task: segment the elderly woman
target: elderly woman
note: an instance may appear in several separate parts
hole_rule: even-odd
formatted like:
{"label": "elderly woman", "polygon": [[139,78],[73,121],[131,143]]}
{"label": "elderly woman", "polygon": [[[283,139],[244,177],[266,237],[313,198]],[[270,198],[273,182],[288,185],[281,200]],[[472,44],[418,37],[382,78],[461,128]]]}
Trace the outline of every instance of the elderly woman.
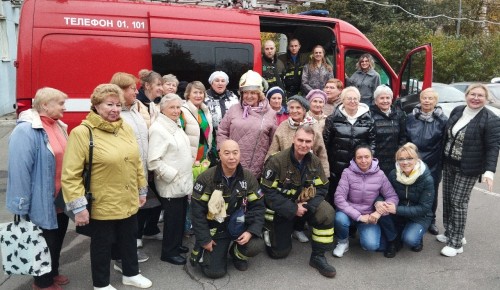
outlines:
{"label": "elderly woman", "polygon": [[47,87],[37,90],[33,103],[33,109],[24,111],[19,115],[18,122],[9,139],[8,160],[8,179],[6,197],[6,206],[9,211],[18,215],[27,215],[33,223],[41,228],[50,252],[52,269],[49,273],[36,277],[32,289],[62,289],[59,285],[69,284],[69,279],[65,276],[59,274],[59,259],[63,242],[68,225],[68,218],[64,213],[64,208],[58,208],[54,205],[54,201],[61,193],[61,176],[63,157],[67,140],[67,125],[60,120],[63,116],[67,95],[59,90]]}
{"label": "elderly woman", "polygon": [[[119,72],[113,75],[110,83],[118,85],[122,90],[124,94],[124,103],[122,106],[121,117],[133,130],[139,147],[141,159],[144,167],[144,175],[148,177],[147,161],[149,141],[148,140],[148,126],[140,111],[140,102],[135,98],[138,92],[136,86],[137,78],[129,73]],[[139,210],[137,215],[138,221],[138,225],[137,242],[138,248],[142,248],[143,244],[142,241],[143,235],[149,237],[161,238],[160,230],[157,225],[158,221],[158,217],[161,210],[160,204],[154,193],[152,188],[148,187],[147,201]],[[145,262],[150,258],[143,252],[138,250],[138,258],[139,262]],[[122,269],[118,261],[114,266]],[[150,185],[154,188],[154,184],[151,179]]]}
{"label": "elderly woman", "polygon": [[346,79],[346,86],[353,86],[357,87],[360,92],[361,96],[361,102],[366,104],[371,105],[373,101],[373,95],[375,90],[380,84],[380,75],[374,70],[375,66],[373,57],[369,54],[365,52],[358,60],[356,64],[356,69],[357,69],[351,77]]}
{"label": "elderly woman", "polygon": [[350,162],[354,156],[354,150],[358,145],[365,144],[369,145],[372,151],[375,149],[375,130],[374,123],[367,105],[360,102],[360,94],[357,88],[353,87],[348,87],[342,91],[341,96],[342,103],[333,114],[327,117],[323,134],[325,145],[327,152],[330,169],[330,184],[329,191],[330,197],[332,197],[342,173],[344,169],[348,167]]}
{"label": "elderly woman", "polygon": [[463,244],[465,244],[464,232],[467,216],[468,205],[472,189],[476,181],[482,176],[482,181],[486,183],[489,191],[492,190],[494,174],[496,169],[500,145],[500,119],[491,111],[485,107],[489,100],[489,90],[482,84],[472,84],[466,91],[466,106],[458,106],[451,113],[445,129],[443,183],[443,221],[445,233],[436,237],[441,242],[446,243],[445,247],[441,250],[441,254],[449,257],[454,256],[463,252]]}
{"label": "elderly woman", "polygon": [[[139,273],[136,239],[137,229],[137,216],[138,208],[146,202],[147,184],[136,138],[132,128],[121,119],[120,114],[123,100],[123,91],[115,84],[101,84],[95,88],[91,96],[91,110],[82,124],[74,128],[69,137],[63,163],[62,182],[62,187],[67,209],[72,211],[75,215],[75,225],[80,226],[90,224],[92,229],[91,236],[90,253],[93,285],[95,289],[115,289],[110,283],[110,273],[111,247],[115,242],[119,246],[123,269],[122,283],[140,288],[149,288],[153,283]],[[91,216],[86,208],[87,201],[84,196],[85,190],[82,174],[89,160],[89,144],[90,134],[92,134],[94,143],[90,190],[93,198]]]}
{"label": "elderly woman", "polygon": [[433,184],[432,176],[429,169],[423,161],[419,159],[417,147],[411,143],[405,143],[396,153],[396,167],[388,176],[389,180],[397,193],[399,198],[399,205],[380,201],[376,203],[376,208],[382,213],[390,213],[398,235],[403,243],[409,247],[415,252],[420,252],[423,247],[423,236],[432,222],[432,205],[435,194]]}
{"label": "elderly woman", "polygon": [[[438,193],[438,189],[442,176],[442,166],[443,142],[445,131],[445,127],[448,119],[443,112],[441,107],[437,106],[438,98],[438,94],[431,88],[423,90],[420,94],[420,103],[414,109],[412,113],[408,115],[406,127],[407,135],[407,141],[416,145],[420,153],[421,159],[430,168],[434,183],[434,192]],[[436,236],[439,232],[435,224],[435,215],[438,202],[436,193],[432,208],[434,218],[428,230],[432,234]]]}
{"label": "elderly woman", "polygon": [[272,140],[276,127],[276,112],[272,110],[267,99],[264,97],[263,88],[263,79],[257,72],[249,70],[240,79],[239,86],[242,97],[240,105],[231,107],[226,114],[219,125],[219,129],[217,133],[217,147],[220,148],[220,145],[226,140],[231,139],[237,142],[240,148],[240,161],[243,167],[251,171],[256,178],[260,178],[266,155]]}
{"label": "elderly woman", "polygon": [[139,72],[139,78],[141,83],[141,87],[138,92],[137,99],[141,102],[139,111],[140,111],[147,124],[149,128],[159,114],[156,104],[159,102],[163,92],[162,83],[162,79],[161,75],[153,71],[144,69]]}
{"label": "elderly woman", "polygon": [[276,113],[277,125],[279,126],[283,121],[287,120],[289,116],[288,111],[286,106],[282,105],[283,101],[283,99],[287,97],[286,96],[285,92],[280,87],[276,86],[269,89],[266,94],[266,98],[267,98],[271,107]]}
{"label": "elderly woman", "polygon": [[327,97],[326,93],[321,90],[315,89],[313,90],[312,90],[307,94],[306,98],[309,103],[310,107],[310,114],[313,118],[317,120],[319,124],[321,132],[323,131],[325,125],[325,121],[327,116],[323,111],[326,101]]}
{"label": "elderly woman", "polygon": [[313,54],[308,64],[304,66],[302,74],[302,91],[304,95],[308,94],[310,90],[315,89],[323,89],[329,79],[333,78],[333,67],[327,63],[325,56],[325,49],[320,45],[316,45],[313,49]]}
{"label": "elderly woman", "polygon": [[204,103],[205,97],[205,87],[200,81],[194,81],[189,83],[185,92],[186,103],[181,108],[180,124],[189,138],[193,161],[201,161],[207,158],[207,155],[212,145],[213,129],[212,116],[208,108]]}
{"label": "elderly woman", "polygon": [[382,170],[387,176],[395,168],[394,155],[400,146],[406,143],[406,114],[398,107],[392,105],[393,97],[393,93],[389,86],[382,85],[377,88],[374,93],[374,105],[370,106],[370,108],[376,131],[376,152],[375,157],[379,160],[379,165]]}
{"label": "elderly woman", "polygon": [[162,86],[163,94],[165,95],[171,93],[175,94],[177,91],[179,85],[179,81],[175,75],[171,74],[167,74],[162,77]]}
{"label": "elderly woman", "polygon": [[164,211],[164,219],[163,240],[160,260],[168,262],[177,265],[182,265],[186,263],[186,259],[179,254],[188,252],[187,248],[182,246],[182,243],[187,205],[187,196],[191,193],[193,185],[193,180],[192,167],[194,159],[191,154],[190,145],[188,137],[185,133],[179,126],[179,119],[181,111],[181,98],[175,94],[166,94],[160,102],[160,114],[156,121],[149,130],[150,144],[148,155],[148,166],[155,174],[155,181],[156,187],[161,198]]}
{"label": "elderly woman", "polygon": [[239,103],[238,97],[234,93],[227,89],[227,85],[229,84],[229,77],[225,72],[221,71],[214,71],[210,76],[208,80],[211,88],[207,90],[206,95],[204,102],[208,106],[209,110],[212,115],[212,119],[213,123],[214,133],[216,133],[219,124],[222,119],[229,108],[234,105]]}
{"label": "elderly woman", "polygon": [[[335,220],[335,233],[339,242],[333,251],[333,255],[337,257],[342,257],[344,253],[348,251],[349,247],[349,228],[352,224],[358,229],[360,238],[361,247],[365,250],[370,251],[385,250],[384,255],[389,258],[395,257],[396,249],[395,243],[397,235],[394,231],[390,231],[392,224],[389,214],[384,216],[377,211],[374,204],[381,195],[384,199],[386,204],[398,205],[398,197],[386,176],[379,168],[377,159],[373,158],[373,154],[370,146],[364,145],[359,145],[354,152],[354,157],[351,161],[349,167],[344,170],[334,196],[335,204],[337,210]],[[386,240],[388,245],[383,245]]]}

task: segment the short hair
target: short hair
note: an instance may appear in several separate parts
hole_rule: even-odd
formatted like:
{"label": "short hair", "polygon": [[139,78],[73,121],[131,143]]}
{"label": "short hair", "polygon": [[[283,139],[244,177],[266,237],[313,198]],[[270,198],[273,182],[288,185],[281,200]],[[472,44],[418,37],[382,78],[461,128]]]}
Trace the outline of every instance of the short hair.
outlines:
{"label": "short hair", "polygon": [[143,69],[141,70],[140,70],[138,74],[141,81],[141,85],[144,86],[145,86],[146,83],[151,84],[156,80],[159,79],[160,81],[164,81],[163,80],[160,74],[151,70]]}
{"label": "short hair", "polygon": [[45,104],[57,99],[62,98],[67,99],[68,95],[61,91],[53,88],[48,87],[44,87],[37,90],[32,106],[38,112],[42,112],[43,108],[43,104]]}
{"label": "short hair", "polygon": [[198,81],[191,81],[187,86],[185,91],[184,96],[186,100],[189,100],[189,96],[192,90],[195,89],[201,90],[205,95],[206,89],[202,82]]}
{"label": "short hair", "polygon": [[106,84],[101,84],[96,87],[93,92],[90,99],[91,103],[91,109],[95,112],[96,112],[95,107],[100,104],[104,101],[106,97],[110,96],[114,96],[119,98],[120,101],[123,105],[124,101],[123,92],[118,85],[108,83]]}
{"label": "short hair", "polygon": [[176,84],[177,87],[179,85],[179,81],[175,75],[171,74],[166,74],[168,75],[164,75],[162,78],[163,83],[170,82],[172,82]]}
{"label": "short hair", "polygon": [[474,89],[479,88],[483,89],[485,92],[485,96],[487,100],[490,100],[490,96],[489,91],[485,85],[480,83],[476,83],[469,85],[465,92],[465,96],[467,96],[470,92],[470,91]]}
{"label": "short hair", "polygon": [[363,149],[367,149],[370,153],[373,158],[373,154],[374,155],[372,148],[369,145],[365,144],[359,144],[361,145],[357,145],[354,150],[354,159],[356,156],[356,154],[358,150]]}
{"label": "short hair", "polygon": [[422,90],[419,96],[419,98],[422,98],[424,95],[429,93],[436,101],[437,102],[439,98],[438,94],[433,88],[429,87],[429,88]]}
{"label": "short hair", "polygon": [[374,69],[375,65],[374,59],[371,54],[367,53],[365,53],[360,56],[356,64],[356,69],[360,70],[361,68],[360,64],[363,59],[367,58],[369,62],[369,69]]}
{"label": "short hair", "polygon": [[338,79],[334,78],[329,79],[326,83],[325,86],[326,88],[326,84],[331,83],[335,84],[338,89],[341,90],[344,88],[344,85],[342,81]]}
{"label": "short hair", "polygon": [[276,45],[274,41],[272,40],[266,40],[264,43],[264,47],[268,44],[273,44],[274,47],[276,47]]}
{"label": "short hair", "polygon": [[353,92],[357,97],[359,101],[361,99],[361,95],[358,89],[357,88],[353,86],[350,86],[344,89],[343,89],[340,95],[341,102],[342,100],[343,102],[345,97],[349,92]]}
{"label": "short hair", "polygon": [[395,159],[397,160],[400,155],[404,152],[405,152],[411,157],[415,159],[419,159],[418,147],[413,143],[409,142],[405,144],[398,149],[395,154]]}
{"label": "short hair", "polygon": [[393,96],[393,92],[391,88],[389,86],[385,85],[381,85],[377,87],[374,92],[374,99],[377,99],[377,97],[383,94],[386,94],[390,96],[392,100]]}
{"label": "short hair", "polygon": [[123,90],[127,89],[130,85],[137,84],[138,80],[138,78],[131,74],[123,72],[116,72],[112,77],[110,81],[111,84],[114,84],[118,86]]}
{"label": "short hair", "polygon": [[294,37],[292,38],[288,41],[288,45],[289,44],[293,41],[297,41],[299,44],[300,46],[301,44],[298,38]]}
{"label": "short hair", "polygon": [[182,99],[176,94],[173,93],[169,93],[167,94],[161,98],[160,103],[159,102],[160,111],[164,109],[164,108],[169,102],[177,100],[182,103]]}
{"label": "short hair", "polygon": [[298,130],[303,130],[304,132],[308,134],[313,135],[313,141],[315,138],[315,134],[316,134],[313,128],[313,127],[308,124],[303,124],[305,125],[300,125],[295,132],[294,137],[300,131]]}

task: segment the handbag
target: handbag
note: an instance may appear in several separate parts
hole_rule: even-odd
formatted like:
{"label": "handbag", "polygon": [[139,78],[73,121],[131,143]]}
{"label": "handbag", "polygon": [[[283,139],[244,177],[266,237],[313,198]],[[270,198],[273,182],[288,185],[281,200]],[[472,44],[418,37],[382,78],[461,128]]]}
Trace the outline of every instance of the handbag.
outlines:
{"label": "handbag", "polygon": [[51,255],[45,239],[40,228],[29,220],[29,218],[23,219],[18,215],[14,215],[14,222],[0,224],[0,239],[3,271],[8,275],[14,274],[38,276],[51,272]]}
{"label": "handbag", "polygon": [[88,210],[89,214],[89,223],[84,226],[76,226],[76,233],[91,237],[92,231],[92,223],[90,222],[92,203],[93,199],[91,190],[90,189],[93,158],[93,148],[94,146],[92,130],[87,124],[81,124],[88,128],[89,132],[89,161],[82,175],[83,176],[85,192],[85,197],[87,201],[86,209]]}

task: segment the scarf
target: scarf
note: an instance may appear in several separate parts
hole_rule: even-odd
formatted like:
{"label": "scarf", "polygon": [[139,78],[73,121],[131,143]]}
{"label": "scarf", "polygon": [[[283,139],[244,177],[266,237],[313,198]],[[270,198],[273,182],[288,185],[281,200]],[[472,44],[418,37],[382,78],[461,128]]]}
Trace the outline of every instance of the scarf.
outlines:
{"label": "scarf", "polygon": [[292,129],[296,130],[299,126],[306,125],[312,125],[317,122],[317,120],[309,115],[309,112],[307,112],[302,122],[297,122],[292,119],[292,117],[288,117],[288,123],[291,129]]}
{"label": "scarf", "polygon": [[406,175],[401,169],[398,163],[396,161],[396,180],[401,183],[405,185],[411,185],[422,175],[425,170],[426,166],[423,162],[422,160],[418,160],[409,176],[406,176]]}
{"label": "scarf", "polygon": [[253,111],[259,113],[261,112],[264,106],[264,104],[263,102],[259,102],[258,104],[259,105],[254,107],[250,106],[243,101],[242,105],[243,107],[243,119],[246,119],[248,116],[249,115],[249,111]]}

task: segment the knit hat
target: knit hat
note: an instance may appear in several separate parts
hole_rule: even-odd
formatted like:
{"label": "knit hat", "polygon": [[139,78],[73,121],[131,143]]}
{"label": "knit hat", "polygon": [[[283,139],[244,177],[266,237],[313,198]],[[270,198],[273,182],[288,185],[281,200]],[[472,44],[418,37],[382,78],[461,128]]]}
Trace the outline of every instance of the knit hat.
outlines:
{"label": "knit hat", "polygon": [[306,111],[309,111],[310,107],[310,105],[308,101],[303,97],[299,95],[295,95],[289,98],[288,97],[287,105],[291,104],[289,103],[295,101],[299,103]]}
{"label": "knit hat", "polygon": [[283,97],[285,96],[285,92],[278,86],[274,86],[267,91],[266,96],[266,97],[269,101],[270,99],[274,94],[279,93]]}
{"label": "knit hat", "polygon": [[321,90],[317,89],[313,89],[307,94],[306,99],[311,103],[313,99],[320,98],[325,103],[326,103],[327,97],[326,93]]}
{"label": "knit hat", "polygon": [[239,87],[241,91],[250,91],[257,90],[262,92],[263,90],[263,79],[260,74],[252,70],[249,70],[241,76],[239,83]]}
{"label": "knit hat", "polygon": [[225,72],[221,71],[214,71],[210,76],[208,80],[210,85],[212,83],[216,77],[221,77],[225,79],[227,85],[229,82],[229,78],[227,74]]}

